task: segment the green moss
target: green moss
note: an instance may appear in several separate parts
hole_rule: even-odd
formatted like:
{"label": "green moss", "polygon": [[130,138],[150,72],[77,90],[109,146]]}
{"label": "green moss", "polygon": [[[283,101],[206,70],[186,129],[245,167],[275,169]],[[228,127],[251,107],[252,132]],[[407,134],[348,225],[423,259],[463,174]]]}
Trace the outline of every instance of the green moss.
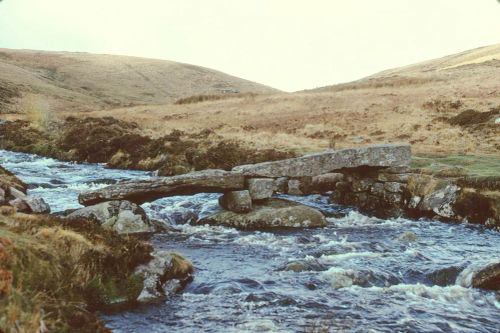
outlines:
{"label": "green moss", "polygon": [[477,177],[498,177],[500,174],[500,156],[490,156],[468,155],[449,155],[445,156],[437,155],[417,155],[412,158],[411,166],[414,168],[426,169],[436,173],[452,167],[462,167],[467,175]]}

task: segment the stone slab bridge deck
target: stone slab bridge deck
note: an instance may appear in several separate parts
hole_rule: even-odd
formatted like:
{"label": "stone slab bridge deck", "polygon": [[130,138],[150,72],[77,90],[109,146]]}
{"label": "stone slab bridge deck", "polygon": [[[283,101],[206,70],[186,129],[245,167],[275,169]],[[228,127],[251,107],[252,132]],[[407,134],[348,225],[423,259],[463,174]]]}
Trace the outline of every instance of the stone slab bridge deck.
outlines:
{"label": "stone slab bridge deck", "polygon": [[245,191],[236,194],[249,196],[252,201],[265,199],[271,197],[273,193],[277,192],[293,194],[300,194],[299,183],[301,179],[309,177],[321,182],[336,177],[334,172],[339,170],[366,167],[375,169],[395,167],[407,167],[411,160],[411,147],[407,144],[386,144],[327,151],[284,160],[237,166],[230,171],[218,170],[206,170],[170,177],[158,177],[147,180],[134,180],[121,182],[101,189],[85,192],[79,195],[79,202],[86,206],[108,201],[119,200],[126,200],[139,204],[152,201],[164,197],[180,195],[189,195],[212,192],[230,194],[234,195],[236,191]]}

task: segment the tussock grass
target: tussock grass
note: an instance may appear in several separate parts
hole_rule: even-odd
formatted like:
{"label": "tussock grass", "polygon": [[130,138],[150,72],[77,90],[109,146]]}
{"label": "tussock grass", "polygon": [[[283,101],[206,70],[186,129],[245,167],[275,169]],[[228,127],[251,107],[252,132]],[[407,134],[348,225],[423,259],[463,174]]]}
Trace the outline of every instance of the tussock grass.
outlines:
{"label": "tussock grass", "polygon": [[117,302],[133,302],[142,289],[142,280],[133,274],[134,267],[150,260],[151,246],[136,239],[124,237],[108,230],[104,230],[90,221],[68,221],[49,216],[17,214],[0,215],[0,273],[0,332],[108,332],[94,313],[95,309],[103,309]]}

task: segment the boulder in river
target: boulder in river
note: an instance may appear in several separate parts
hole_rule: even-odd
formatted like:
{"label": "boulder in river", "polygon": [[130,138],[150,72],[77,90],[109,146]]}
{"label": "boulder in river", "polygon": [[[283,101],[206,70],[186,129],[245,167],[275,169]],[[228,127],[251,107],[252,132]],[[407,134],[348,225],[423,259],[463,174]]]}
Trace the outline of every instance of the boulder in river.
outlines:
{"label": "boulder in river", "polygon": [[458,193],[461,188],[454,184],[450,184],[445,187],[434,192],[425,197],[420,204],[420,209],[426,211],[431,211],[442,217],[451,218],[455,216],[456,214],[453,207],[457,199]]}
{"label": "boulder in river", "polygon": [[127,200],[139,204],[167,196],[184,195],[211,192],[225,192],[245,189],[245,177],[241,174],[231,172],[222,170],[204,170],[181,175],[169,177],[161,177],[145,180],[134,180],[122,182],[100,189],[83,193],[79,197],[79,203],[87,206],[102,202],[113,200]]}
{"label": "boulder in river", "polygon": [[91,206],[85,207],[77,210],[69,214],[66,218],[82,218],[94,220],[101,224],[103,226],[114,230],[122,234],[145,233],[153,232],[154,228],[151,223],[144,210],[140,206],[128,201],[123,200],[119,201],[110,201]]}
{"label": "boulder in river", "polygon": [[465,287],[471,287],[483,289],[488,290],[495,290],[500,291],[500,261],[495,261],[484,265],[472,265],[467,268],[459,275],[457,279],[457,283]]}
{"label": "boulder in river", "polygon": [[228,211],[222,211],[211,216],[201,219],[195,223],[201,225],[205,224],[226,226],[244,230],[252,230],[276,228],[307,228],[324,227],[327,223],[323,214],[314,208],[286,200],[280,199],[269,199],[267,202],[254,205],[254,209],[250,212],[245,214],[239,214]]}
{"label": "boulder in river", "polygon": [[219,204],[224,208],[230,211],[237,213],[244,213],[248,212],[252,210],[252,199],[250,194],[248,190],[241,191],[234,191],[228,192],[219,198]]}
{"label": "boulder in river", "polygon": [[327,269],[327,267],[321,263],[320,263],[318,259],[314,258],[309,259],[308,257],[307,259],[297,260],[291,261],[287,263],[286,264],[282,269],[282,270],[287,271],[299,272],[310,271],[323,271]]}
{"label": "boulder in river", "polygon": [[188,283],[192,280],[193,268],[192,264],[187,260],[178,254],[166,251],[157,251],[152,254],[153,258],[147,264],[137,267],[135,273],[143,277],[143,289],[136,300],[142,303],[147,303],[161,300],[182,289]]}
{"label": "boulder in river", "polygon": [[7,202],[12,206],[15,207],[18,212],[27,213],[50,213],[50,206],[41,198],[37,198],[29,196],[20,190],[14,187],[10,187],[7,191],[4,191],[4,200],[11,199]]}
{"label": "boulder in river", "polygon": [[36,198],[28,196],[26,199],[24,199],[26,203],[29,207],[31,212],[34,213],[50,213],[50,206],[41,198]]}

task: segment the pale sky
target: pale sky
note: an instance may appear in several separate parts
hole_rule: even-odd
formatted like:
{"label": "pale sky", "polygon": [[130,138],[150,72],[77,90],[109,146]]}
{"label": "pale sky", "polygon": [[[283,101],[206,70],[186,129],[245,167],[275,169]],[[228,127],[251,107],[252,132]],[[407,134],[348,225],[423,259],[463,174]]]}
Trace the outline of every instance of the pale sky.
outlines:
{"label": "pale sky", "polygon": [[500,3],[495,0],[226,0],[5,0],[0,3],[0,47],[116,54],[165,59],[208,67],[287,91],[306,89],[354,80],[384,70],[491,44],[500,43]]}

